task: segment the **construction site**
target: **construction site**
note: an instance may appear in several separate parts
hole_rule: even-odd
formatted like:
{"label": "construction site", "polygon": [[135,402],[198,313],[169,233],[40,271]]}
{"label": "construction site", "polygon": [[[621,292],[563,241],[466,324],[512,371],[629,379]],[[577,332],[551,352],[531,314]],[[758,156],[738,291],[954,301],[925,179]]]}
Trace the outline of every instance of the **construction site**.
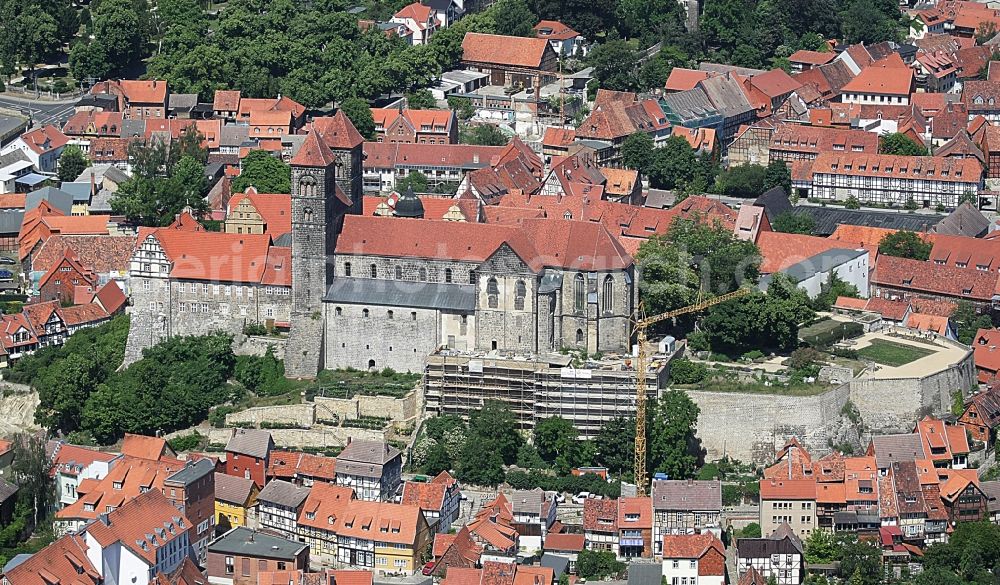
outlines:
{"label": "construction site", "polygon": [[[572,422],[582,437],[592,438],[598,434],[604,423],[614,418],[636,416],[636,358],[632,356],[610,355],[597,358],[582,358],[573,354],[513,355],[500,355],[495,352],[470,352],[447,349],[441,349],[427,357],[425,373],[425,407],[428,414],[469,416],[487,401],[494,400],[504,403],[516,417],[521,430],[530,431],[538,421],[557,415]],[[676,350],[672,341],[661,344],[649,358],[645,369],[646,395],[655,398],[666,383],[669,362]]]}

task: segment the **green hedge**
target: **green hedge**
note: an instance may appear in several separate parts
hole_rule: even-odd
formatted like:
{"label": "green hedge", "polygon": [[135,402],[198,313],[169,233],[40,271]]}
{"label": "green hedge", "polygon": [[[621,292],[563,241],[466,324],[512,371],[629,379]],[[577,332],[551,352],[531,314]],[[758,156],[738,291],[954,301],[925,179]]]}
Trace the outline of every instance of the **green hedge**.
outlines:
{"label": "green hedge", "polygon": [[838,322],[831,321],[827,322],[822,322],[804,329],[800,331],[800,338],[806,343],[814,347],[826,347],[844,339],[848,339],[861,336],[864,332],[864,328],[861,324],[852,322]]}

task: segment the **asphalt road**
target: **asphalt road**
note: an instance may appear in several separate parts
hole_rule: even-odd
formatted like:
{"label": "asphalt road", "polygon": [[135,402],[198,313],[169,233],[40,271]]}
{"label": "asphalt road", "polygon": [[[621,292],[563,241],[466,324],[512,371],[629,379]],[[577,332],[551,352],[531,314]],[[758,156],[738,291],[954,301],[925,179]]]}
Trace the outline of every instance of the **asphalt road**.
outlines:
{"label": "asphalt road", "polygon": [[34,100],[4,95],[0,97],[0,107],[19,111],[26,115],[30,115],[32,126],[51,124],[61,127],[74,112],[74,109],[77,99],[62,101]]}

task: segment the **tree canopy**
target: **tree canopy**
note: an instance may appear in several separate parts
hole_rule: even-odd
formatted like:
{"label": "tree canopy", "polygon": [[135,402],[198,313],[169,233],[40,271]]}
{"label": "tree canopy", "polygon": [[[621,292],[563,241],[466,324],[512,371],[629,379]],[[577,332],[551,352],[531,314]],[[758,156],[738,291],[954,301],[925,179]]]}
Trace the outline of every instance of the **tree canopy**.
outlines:
{"label": "tree canopy", "polygon": [[252,185],[259,193],[291,193],[291,167],[280,159],[263,150],[252,150],[243,161],[241,174],[232,181],[231,190],[235,193],[243,192]]}
{"label": "tree canopy", "polygon": [[888,134],[880,138],[880,152],[884,154],[912,156],[926,156],[929,150],[923,145],[916,142],[905,134],[896,132]]}
{"label": "tree canopy", "polygon": [[933,244],[923,239],[915,232],[905,230],[901,230],[892,233],[886,234],[879,243],[879,253],[891,256],[920,260],[925,261],[929,258]]}
{"label": "tree canopy", "polygon": [[89,161],[81,149],[75,145],[66,145],[60,155],[58,163],[58,179],[62,182],[73,182],[89,165]]}
{"label": "tree canopy", "polygon": [[341,110],[365,139],[371,141],[375,139],[375,122],[369,104],[363,99],[353,97],[345,100],[340,106]]}
{"label": "tree canopy", "polygon": [[771,226],[773,230],[777,232],[801,234],[811,234],[815,228],[816,224],[815,219],[812,215],[806,212],[786,211],[778,215]]}
{"label": "tree canopy", "polygon": [[649,467],[657,472],[664,472],[672,479],[682,479],[693,478],[698,466],[700,454],[700,445],[695,436],[698,416],[700,412],[699,407],[682,390],[668,390],[651,405],[652,421],[648,445]]}

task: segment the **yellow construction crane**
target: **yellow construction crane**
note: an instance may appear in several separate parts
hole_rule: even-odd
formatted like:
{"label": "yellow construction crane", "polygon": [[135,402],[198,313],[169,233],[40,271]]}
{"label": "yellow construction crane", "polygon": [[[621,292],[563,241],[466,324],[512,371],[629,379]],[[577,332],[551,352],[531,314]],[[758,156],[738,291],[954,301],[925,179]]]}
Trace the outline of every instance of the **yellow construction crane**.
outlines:
{"label": "yellow construction crane", "polygon": [[647,494],[646,447],[646,358],[647,328],[652,325],[681,315],[698,312],[712,306],[750,294],[753,290],[744,288],[684,307],[649,317],[642,317],[641,304],[634,323],[638,346],[638,351],[635,366],[637,375],[636,398],[636,419],[634,477],[637,487],[638,496],[642,497]]}

